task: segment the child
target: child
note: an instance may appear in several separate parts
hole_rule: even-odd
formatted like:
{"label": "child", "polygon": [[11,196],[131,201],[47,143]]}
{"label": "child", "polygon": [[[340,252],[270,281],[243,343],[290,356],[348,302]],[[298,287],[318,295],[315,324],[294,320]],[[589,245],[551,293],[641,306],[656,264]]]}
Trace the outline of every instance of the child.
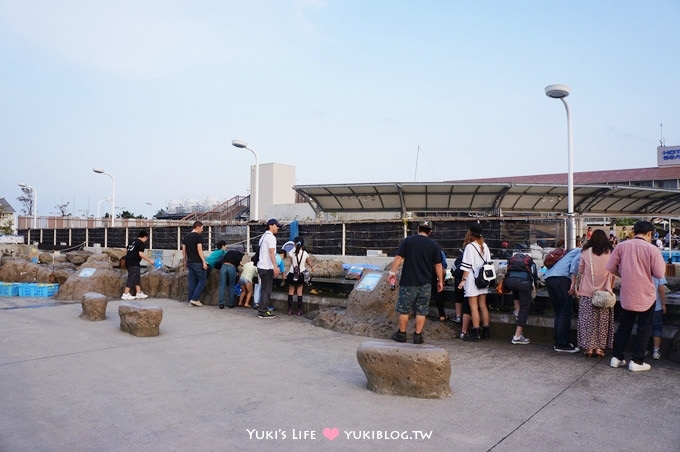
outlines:
{"label": "child", "polygon": [[[125,259],[128,272],[127,280],[122,298],[122,300],[144,299],[149,297],[141,290],[140,283],[140,265],[142,258],[152,265],[154,264],[152,259],[146,256],[144,252],[148,238],[148,232],[143,230],[138,233],[138,238],[128,245]],[[135,296],[131,295],[130,290],[134,284],[136,291]]]}
{"label": "child", "polygon": [[293,297],[294,290],[296,292],[298,305],[297,316],[302,315],[303,292],[304,278],[303,273],[308,267],[311,272],[312,268],[307,261],[310,256],[304,249],[304,241],[302,237],[296,237],[294,240],[295,244],[295,248],[289,252],[289,256],[291,264],[285,281],[289,284],[288,297],[288,315],[292,315]]}
{"label": "child", "polygon": [[662,330],[663,316],[666,312],[666,288],[665,284],[667,284],[665,277],[659,278],[653,278],[656,288],[656,299],[655,310],[653,316],[652,325],[653,347],[653,353],[652,355],[653,359],[657,360],[661,358],[660,350],[662,335]]}
{"label": "child", "polygon": [[239,306],[251,307],[250,302],[253,295],[253,279],[257,274],[257,269],[252,259],[243,266],[239,282],[242,289],[241,293],[239,297]]}

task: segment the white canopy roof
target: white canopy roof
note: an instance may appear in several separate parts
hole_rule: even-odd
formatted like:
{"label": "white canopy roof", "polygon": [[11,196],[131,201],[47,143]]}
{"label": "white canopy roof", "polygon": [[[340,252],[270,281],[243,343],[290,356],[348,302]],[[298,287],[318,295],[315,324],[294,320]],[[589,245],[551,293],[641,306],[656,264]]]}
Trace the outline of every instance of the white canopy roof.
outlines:
{"label": "white canopy roof", "polygon": [[[494,183],[485,184],[473,183],[395,183],[384,183],[319,185],[298,185],[293,188],[310,202],[316,211],[333,212],[377,212],[396,211],[405,214],[409,212],[459,212],[467,214],[473,212],[487,215],[512,214],[566,213],[567,207],[567,185]],[[576,213],[603,216],[639,215],[672,216],[680,214],[680,191],[629,186],[597,185],[580,185],[574,187],[574,208]]]}

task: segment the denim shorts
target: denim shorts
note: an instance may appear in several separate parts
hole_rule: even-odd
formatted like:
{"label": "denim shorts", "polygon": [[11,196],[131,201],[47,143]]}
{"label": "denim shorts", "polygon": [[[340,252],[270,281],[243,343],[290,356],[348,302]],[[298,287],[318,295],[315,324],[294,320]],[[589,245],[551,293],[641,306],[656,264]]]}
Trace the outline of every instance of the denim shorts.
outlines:
{"label": "denim shorts", "polygon": [[416,315],[427,316],[429,313],[429,305],[432,288],[431,284],[426,284],[422,286],[400,286],[396,308],[396,312],[400,314],[410,314],[413,310]]}
{"label": "denim shorts", "polygon": [[658,311],[654,311],[652,321],[652,336],[657,337],[662,337],[663,311],[658,309]]}

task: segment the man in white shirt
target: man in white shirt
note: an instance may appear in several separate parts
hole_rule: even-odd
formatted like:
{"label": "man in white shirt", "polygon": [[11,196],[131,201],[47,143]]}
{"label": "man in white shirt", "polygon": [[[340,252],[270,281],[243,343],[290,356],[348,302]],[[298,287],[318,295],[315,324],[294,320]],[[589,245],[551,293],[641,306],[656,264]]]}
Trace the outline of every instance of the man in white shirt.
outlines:
{"label": "man in white shirt", "polygon": [[257,266],[258,274],[261,286],[260,293],[260,300],[258,306],[258,318],[274,318],[275,316],[268,308],[271,296],[274,278],[279,276],[279,269],[276,263],[276,255],[277,243],[275,235],[281,226],[276,219],[271,219],[267,221],[268,230],[261,237],[259,243],[259,253]]}

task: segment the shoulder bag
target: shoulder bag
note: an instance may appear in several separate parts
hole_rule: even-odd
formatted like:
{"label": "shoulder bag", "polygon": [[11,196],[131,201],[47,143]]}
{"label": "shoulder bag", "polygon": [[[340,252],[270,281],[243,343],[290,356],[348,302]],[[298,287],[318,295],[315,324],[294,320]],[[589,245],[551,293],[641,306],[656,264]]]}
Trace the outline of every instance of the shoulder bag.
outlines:
{"label": "shoulder bag", "polygon": [[[614,293],[610,290],[599,290],[594,293],[592,299],[592,303],[594,307],[603,308],[613,308],[616,302],[616,297]],[[592,249],[591,247],[589,255],[590,268],[591,278],[593,285],[595,285],[593,268],[592,253]]]}

